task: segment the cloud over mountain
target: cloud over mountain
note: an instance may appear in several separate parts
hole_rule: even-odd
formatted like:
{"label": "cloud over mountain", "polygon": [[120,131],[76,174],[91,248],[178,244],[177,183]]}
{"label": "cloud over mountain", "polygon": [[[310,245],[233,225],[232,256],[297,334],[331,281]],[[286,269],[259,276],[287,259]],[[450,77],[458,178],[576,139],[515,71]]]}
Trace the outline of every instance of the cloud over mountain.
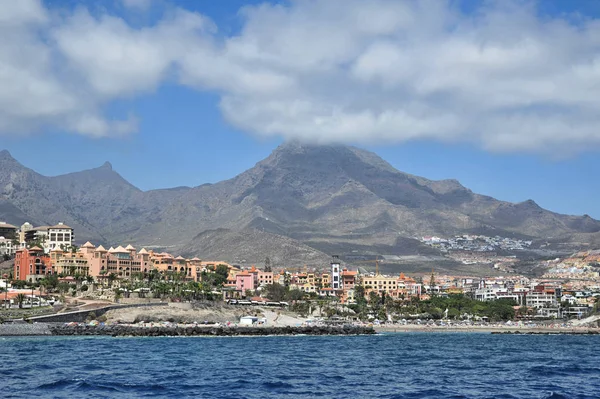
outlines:
{"label": "cloud over mountain", "polygon": [[0,44],[0,85],[0,134],[38,131],[50,126],[84,135],[103,136],[126,134],[136,130],[136,116],[113,120],[105,109],[114,100],[148,94],[167,81],[219,93],[221,110],[229,122],[253,134],[319,142],[391,143],[412,140],[460,141],[473,143],[491,151],[579,151],[600,145],[600,95],[600,20],[573,15],[550,15],[542,13],[532,1],[484,1],[468,12],[459,7],[461,2],[428,0],[402,2],[381,0],[367,2],[355,0],[306,1],[248,6],[239,11],[242,29],[233,35],[224,33],[204,15],[162,3],[163,16],[149,25],[134,24],[110,11],[77,7],[73,10],[46,9],[39,0],[3,1],[0,10],[0,32],[5,39]]}

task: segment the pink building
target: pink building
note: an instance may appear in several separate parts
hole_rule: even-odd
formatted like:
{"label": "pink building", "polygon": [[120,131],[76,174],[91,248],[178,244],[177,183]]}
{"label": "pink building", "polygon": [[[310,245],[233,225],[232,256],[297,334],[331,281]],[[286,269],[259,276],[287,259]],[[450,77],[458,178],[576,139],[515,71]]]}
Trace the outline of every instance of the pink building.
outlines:
{"label": "pink building", "polygon": [[107,250],[102,246],[96,247],[92,244],[88,242],[82,246],[80,250],[88,260],[89,268],[89,274],[95,277],[106,275],[115,274],[120,278],[130,278],[137,273],[148,273],[151,269],[150,254],[143,248],[138,254],[136,249],[129,244],[126,249],[121,246]]}
{"label": "pink building", "polygon": [[236,290],[241,291],[242,295],[245,295],[246,290],[255,290],[255,274],[244,271],[236,274]]}
{"label": "pink building", "polygon": [[259,271],[257,273],[258,286],[270,285],[274,283],[273,282],[274,277],[273,272],[269,272]]}

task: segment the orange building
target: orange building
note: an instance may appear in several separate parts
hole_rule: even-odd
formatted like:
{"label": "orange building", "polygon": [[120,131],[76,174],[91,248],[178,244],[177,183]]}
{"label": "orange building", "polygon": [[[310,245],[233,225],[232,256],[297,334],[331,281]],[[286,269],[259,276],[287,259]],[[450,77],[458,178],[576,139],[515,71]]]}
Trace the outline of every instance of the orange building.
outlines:
{"label": "orange building", "polygon": [[51,259],[49,255],[45,254],[43,249],[38,247],[34,247],[29,249],[20,249],[16,251],[14,265],[14,278],[20,280],[33,281],[44,277],[48,274],[53,274],[53,271]]}

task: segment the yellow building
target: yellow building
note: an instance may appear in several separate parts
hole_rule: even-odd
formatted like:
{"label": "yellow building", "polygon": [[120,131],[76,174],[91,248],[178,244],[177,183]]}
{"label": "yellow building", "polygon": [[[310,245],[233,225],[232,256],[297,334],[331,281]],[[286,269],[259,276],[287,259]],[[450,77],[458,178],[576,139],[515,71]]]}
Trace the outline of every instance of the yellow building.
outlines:
{"label": "yellow building", "polygon": [[372,291],[380,295],[385,292],[386,295],[396,298],[399,294],[398,277],[394,277],[379,275],[374,276],[366,276],[362,277],[362,284],[365,289],[365,295],[368,296]]}
{"label": "yellow building", "polygon": [[50,254],[51,260],[55,273],[64,275],[73,276],[78,275],[85,276],[90,275],[90,265],[88,260],[82,252],[77,252],[75,253],[62,251],[59,247],[55,247]]}

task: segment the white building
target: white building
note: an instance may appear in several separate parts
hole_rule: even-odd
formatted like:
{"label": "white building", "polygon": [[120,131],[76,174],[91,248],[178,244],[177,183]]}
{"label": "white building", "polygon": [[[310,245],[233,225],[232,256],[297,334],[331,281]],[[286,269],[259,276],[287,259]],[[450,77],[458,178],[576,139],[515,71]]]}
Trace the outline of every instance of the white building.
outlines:
{"label": "white building", "polygon": [[533,307],[537,309],[545,308],[550,307],[556,307],[558,304],[555,295],[551,294],[544,293],[538,292],[529,292],[526,297],[526,305],[529,307]]}
{"label": "white building", "polygon": [[0,236],[0,256],[4,255],[8,255],[13,256],[18,246],[13,245],[13,239],[6,238],[2,236]]}
{"label": "white building", "polygon": [[331,264],[331,287],[334,291],[341,290],[341,282],[340,263],[337,256],[334,255]]}
{"label": "white building", "polygon": [[48,227],[48,235],[46,243],[44,244],[44,248],[46,252],[56,248],[66,248],[72,246],[74,237],[72,228],[62,223],[58,223],[57,225]]}

